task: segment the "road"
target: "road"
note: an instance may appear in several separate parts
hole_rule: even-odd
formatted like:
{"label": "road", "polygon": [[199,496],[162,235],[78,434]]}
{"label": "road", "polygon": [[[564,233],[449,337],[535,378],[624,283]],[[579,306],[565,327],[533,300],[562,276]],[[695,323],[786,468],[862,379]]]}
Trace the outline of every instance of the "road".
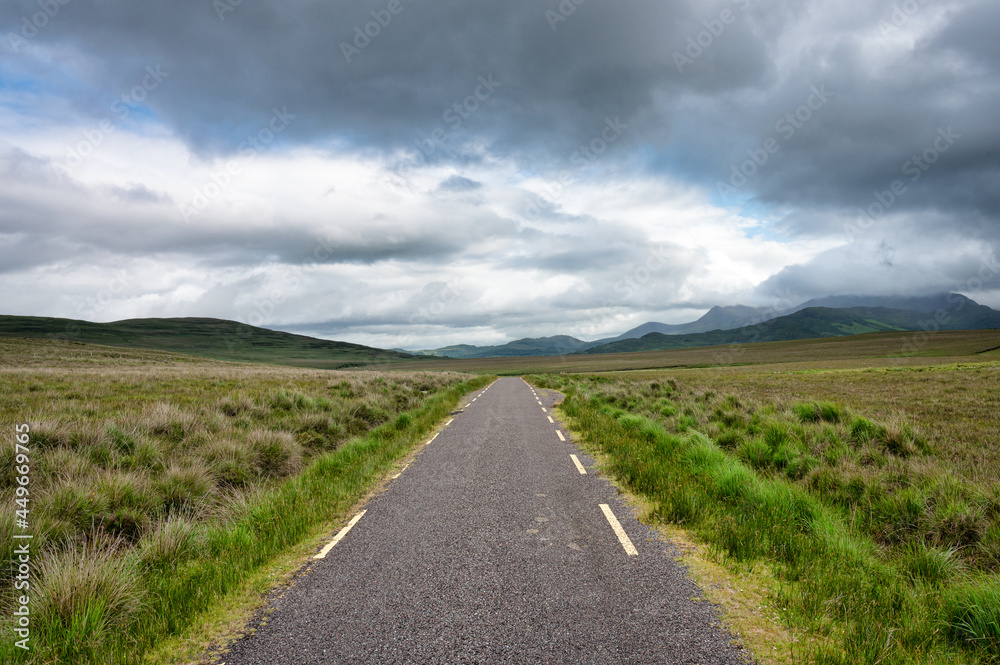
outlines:
{"label": "road", "polygon": [[320,663],[668,663],[715,664],[744,662],[745,657],[719,625],[713,611],[656,533],[636,520],[611,484],[601,478],[551,414],[557,393],[534,389],[519,378],[504,378],[468,397],[452,420],[381,493],[371,499],[332,548],[329,544],[273,605],[266,618],[219,659],[228,665]]}

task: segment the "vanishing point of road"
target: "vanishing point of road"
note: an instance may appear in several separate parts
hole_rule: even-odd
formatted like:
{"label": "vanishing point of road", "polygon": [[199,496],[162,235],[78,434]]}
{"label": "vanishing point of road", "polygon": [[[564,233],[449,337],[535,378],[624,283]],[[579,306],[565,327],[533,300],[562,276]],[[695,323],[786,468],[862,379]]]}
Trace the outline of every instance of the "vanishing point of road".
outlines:
{"label": "vanishing point of road", "polygon": [[375,496],[272,604],[272,612],[220,659],[227,665],[433,663],[658,663],[707,665],[746,662],[746,656],[719,625],[716,615],[658,534],[636,520],[613,486],[591,469],[593,462],[572,443],[551,412],[557,393],[537,390],[518,378],[504,378],[471,395],[449,423],[382,492]]}

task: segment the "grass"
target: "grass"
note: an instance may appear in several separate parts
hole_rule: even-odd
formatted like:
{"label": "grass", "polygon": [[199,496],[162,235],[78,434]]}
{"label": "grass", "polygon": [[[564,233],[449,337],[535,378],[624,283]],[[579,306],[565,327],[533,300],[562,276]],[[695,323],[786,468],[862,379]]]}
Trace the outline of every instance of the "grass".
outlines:
{"label": "grass", "polygon": [[[6,639],[0,645],[0,661],[42,663],[139,663],[145,651],[171,636],[193,630],[192,624],[291,548],[337,522],[395,463],[426,436],[468,391],[488,383],[489,377],[442,373],[335,372],[221,363],[152,352],[126,351],[48,341],[0,340],[0,377],[6,388],[0,399],[6,431],[23,421],[31,426],[30,516],[34,573],[31,599],[33,652],[24,653]],[[0,517],[0,561],[11,562],[15,527],[12,503],[6,501]],[[3,563],[0,606],[7,633],[13,609],[13,566]],[[14,494],[13,458],[4,447],[0,492]]]}
{"label": "grass", "polygon": [[[785,633],[802,637],[792,645],[791,662],[848,663],[992,663],[1000,652],[997,592],[1000,582],[1000,458],[995,411],[1000,375],[992,364],[945,365],[904,369],[839,368],[778,375],[771,369],[748,367],[625,373],[535,376],[533,382],[568,394],[561,411],[618,482],[650,505],[647,515],[654,523],[678,525],[689,531],[737,580],[771,579],[769,604],[778,608]],[[941,417],[941,409],[961,385],[962,416]],[[763,662],[786,662],[758,649]]]}
{"label": "grass", "polygon": [[[758,649],[762,662],[881,663],[991,663],[1000,649],[996,611],[1000,552],[1000,400],[998,359],[999,332],[975,331],[915,337],[893,333],[824,340],[636,354],[399,363],[369,371],[337,372],[246,366],[170,354],[54,341],[0,339],[0,407],[6,429],[23,420],[32,424],[32,520],[41,606],[33,605],[34,662],[138,663],[150,648],[157,647],[156,662],[168,662],[211,624],[240,613],[232,607],[268,587],[272,569],[293,570],[287,558],[336,524],[384,473],[447,414],[463,393],[490,380],[441,371],[489,373],[554,372],[535,381],[568,393],[564,414],[623,487],[644,499],[651,520],[692,535],[695,548],[712,556],[711,574],[737,605],[766,604],[767,619],[747,622],[764,646],[772,617],[780,621],[781,659]],[[0,447],[0,491],[12,491],[14,456]],[[6,548],[15,524],[9,505],[0,511],[0,542]],[[8,621],[12,570],[6,566],[0,613]],[[25,657],[0,644],[3,663]]]}

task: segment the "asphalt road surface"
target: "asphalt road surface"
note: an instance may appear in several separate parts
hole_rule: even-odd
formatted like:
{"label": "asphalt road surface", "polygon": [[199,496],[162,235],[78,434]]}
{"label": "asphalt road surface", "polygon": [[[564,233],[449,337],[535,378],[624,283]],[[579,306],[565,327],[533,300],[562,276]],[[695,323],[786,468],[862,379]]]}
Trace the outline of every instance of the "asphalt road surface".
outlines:
{"label": "asphalt road surface", "polygon": [[286,591],[273,601],[271,612],[219,659],[227,665],[322,663],[631,663],[745,663],[746,657],[719,625],[713,609],[671,556],[670,546],[634,518],[609,482],[601,479],[550,412],[557,393],[537,390],[517,378],[505,378],[466,398],[459,413],[378,496],[371,499],[332,548],[328,545]]}

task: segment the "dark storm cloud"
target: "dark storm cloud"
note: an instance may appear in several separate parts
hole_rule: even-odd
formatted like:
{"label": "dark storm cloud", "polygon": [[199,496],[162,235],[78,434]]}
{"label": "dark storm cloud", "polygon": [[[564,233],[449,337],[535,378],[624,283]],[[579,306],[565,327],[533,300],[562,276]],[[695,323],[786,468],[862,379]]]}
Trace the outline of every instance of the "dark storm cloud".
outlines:
{"label": "dark storm cloud", "polygon": [[[187,138],[194,150],[231,152],[266,125],[275,108],[295,116],[278,142],[328,142],[332,146],[390,151],[405,149],[431,161],[471,159],[477,145],[535,167],[565,165],[575,147],[597,135],[606,117],[638,122],[627,142],[653,149],[652,164],[707,183],[730,182],[732,171],[774,137],[780,149],[736,193],[773,204],[845,206],[871,195],[874,187],[902,176],[905,161],[931,147],[939,129],[949,128],[962,138],[898,205],[917,208],[932,204],[996,212],[998,136],[991,118],[1000,101],[995,33],[1000,17],[996,3],[913,2],[913,15],[902,14],[893,0],[839,5],[728,0],[684,3],[614,2],[421,2],[380,0],[292,5],[188,1],[148,4],[75,1],[22,49],[28,71],[65,76],[67,64],[30,57],[34,47],[51,44],[78,59],[75,100],[81,113],[106,114],[109,100],[133,88],[148,66],[162,67],[170,77],[147,102],[154,113]],[[903,53],[865,50],[866,39],[888,44],[949,3],[955,6]],[[794,116],[811,98],[814,85],[831,93],[804,123]],[[810,32],[799,47],[794,31],[813,8],[831,11],[827,21],[804,24]],[[25,1],[8,7],[3,17],[12,24],[34,6]],[[786,41],[796,50],[782,53]]]}
{"label": "dark storm cloud", "polygon": [[[257,269],[263,264],[303,264],[322,254],[324,263],[365,266],[398,260],[423,271],[466,262],[580,281],[577,286],[503,315],[520,327],[543,320],[552,308],[572,310],[657,300],[662,308],[694,302],[714,303],[719,293],[687,281],[718,252],[744,252],[712,265],[760,265],[751,245],[692,236],[671,249],[669,267],[627,297],[613,288],[620,278],[641,268],[656,224],[580,209],[565,182],[596,190],[613,183],[663,181],[700,192],[679,205],[763,220],[762,238],[781,234],[781,242],[841,242],[844,246],[775,267],[756,295],[793,292],[808,296],[869,289],[887,292],[945,290],[974,273],[980,256],[1000,253],[1000,137],[995,118],[1000,102],[1000,6],[992,0],[803,0],[724,0],[657,2],[650,0],[378,0],[294,3],[241,0],[179,0],[153,3],[72,0],[31,30],[40,6],[36,0],[0,4],[0,133],[10,144],[0,147],[0,270],[8,272],[55,265],[65,256],[111,265],[114,257],[182,256],[200,266]],[[403,181],[400,191],[337,180],[323,204],[301,196],[255,224],[227,217],[225,205],[209,208],[185,226],[175,208],[193,199],[189,180],[151,168],[146,181],[124,167],[121,144],[71,174],[54,163],[107,120],[107,136],[151,136],[182,143],[192,172],[210,172],[215,163],[262,154],[320,153],[381,178]],[[396,312],[345,313],[354,327],[405,321],[406,306]],[[489,326],[489,314],[464,310],[455,303],[441,325]],[[34,137],[34,152],[19,144],[21,133]],[[48,136],[38,127],[72,127]],[[370,195],[370,209],[350,206]],[[701,283],[737,283],[739,276]],[[384,207],[383,199],[413,197]]]}

